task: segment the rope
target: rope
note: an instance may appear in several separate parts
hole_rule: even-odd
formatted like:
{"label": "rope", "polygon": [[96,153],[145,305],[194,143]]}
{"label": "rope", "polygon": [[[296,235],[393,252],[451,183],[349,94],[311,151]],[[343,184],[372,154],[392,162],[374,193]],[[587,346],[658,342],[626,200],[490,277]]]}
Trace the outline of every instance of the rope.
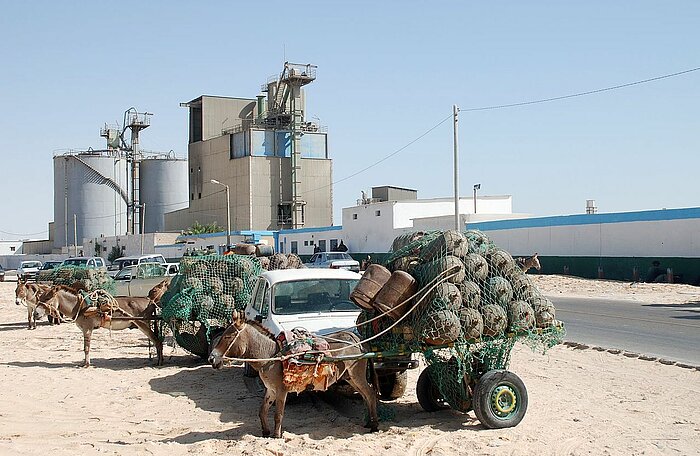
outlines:
{"label": "rope", "polygon": [[[450,272],[459,267],[455,266],[438,274],[430,283],[435,282],[432,286],[429,285],[419,290],[413,295],[394,307],[401,307],[420,294],[423,293],[420,299],[412,306],[410,310],[403,315],[392,324],[384,330],[366,339],[353,343],[323,336],[317,336],[325,339],[349,344],[347,346],[327,350],[324,352],[331,353],[347,349],[353,347],[359,347],[363,344],[379,337],[392,329],[397,325],[418,307],[429,294],[434,289],[442,283],[457,275],[459,271]],[[266,362],[283,361],[291,358],[304,356],[309,353],[315,353],[315,351],[308,351],[276,357],[270,358],[235,358],[224,356],[231,347],[240,333],[240,330],[221,357],[223,361],[244,362]],[[376,317],[363,323],[338,331],[347,331],[368,323],[388,314],[392,309]],[[446,275],[444,278],[440,279],[441,275]],[[427,291],[423,292],[428,286],[430,287]]]}

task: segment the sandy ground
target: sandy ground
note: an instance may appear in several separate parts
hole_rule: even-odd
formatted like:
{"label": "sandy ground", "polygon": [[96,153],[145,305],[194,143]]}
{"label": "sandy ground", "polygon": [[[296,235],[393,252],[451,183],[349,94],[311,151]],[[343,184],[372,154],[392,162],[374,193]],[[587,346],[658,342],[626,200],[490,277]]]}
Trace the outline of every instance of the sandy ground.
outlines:
{"label": "sandy ground", "polygon": [[[530,404],[524,420],[517,427],[503,430],[485,430],[471,412],[465,415],[449,410],[430,414],[421,410],[414,393],[418,370],[411,371],[408,393],[398,401],[385,404],[384,413],[392,418],[380,424],[380,433],[368,434],[362,426],[364,412],[361,401],[339,397],[301,396],[287,405],[283,439],[262,439],[257,414],[261,399],[245,385],[240,367],[216,371],[180,350],[166,348],[166,366],[153,368],[146,339],[136,329],[111,333],[103,329],[93,333],[92,368],[82,370],[82,335],[75,325],[50,326],[43,321],[35,331],[26,330],[26,309],[14,304],[14,283],[0,283],[0,383],[4,391],[0,405],[0,454],[36,455],[115,454],[131,455],[232,454],[256,455],[363,454],[400,455],[506,454],[519,455],[562,454],[622,455],[651,454],[687,455],[700,454],[700,410],[696,407],[700,389],[700,371],[596,351],[559,346],[542,355],[520,345],[514,350],[511,368],[526,383]],[[664,302],[684,302],[699,299],[698,288],[664,284],[638,285],[555,277],[535,279],[546,293],[576,296],[600,296]]]}

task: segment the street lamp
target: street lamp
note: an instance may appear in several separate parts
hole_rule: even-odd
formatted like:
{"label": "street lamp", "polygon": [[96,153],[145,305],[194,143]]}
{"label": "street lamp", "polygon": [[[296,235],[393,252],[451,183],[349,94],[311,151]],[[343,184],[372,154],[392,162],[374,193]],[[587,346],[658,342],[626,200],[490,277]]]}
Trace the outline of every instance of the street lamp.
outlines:
{"label": "street lamp", "polygon": [[230,236],[231,230],[230,207],[230,190],[229,185],[224,184],[214,179],[211,179],[210,182],[225,187],[226,193],[226,204],[227,222],[226,245],[226,251],[230,250],[231,242]]}
{"label": "street lamp", "polygon": [[474,197],[473,195],[474,209],[474,214],[478,213],[477,212],[477,190],[481,189],[480,188],[480,184],[475,184],[473,187]]}

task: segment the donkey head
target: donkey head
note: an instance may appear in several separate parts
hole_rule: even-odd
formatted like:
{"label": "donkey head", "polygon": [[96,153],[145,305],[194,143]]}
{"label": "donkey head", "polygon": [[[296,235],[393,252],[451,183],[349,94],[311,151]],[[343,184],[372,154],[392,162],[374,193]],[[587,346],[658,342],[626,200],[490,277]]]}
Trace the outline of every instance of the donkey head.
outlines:
{"label": "donkey head", "polygon": [[16,305],[21,305],[19,304],[25,303],[27,296],[28,290],[25,282],[18,278],[17,285],[15,291],[16,298],[15,301]]}
{"label": "donkey head", "polygon": [[209,356],[208,361],[215,369],[222,368],[225,356],[234,357],[239,357],[245,352],[245,341],[239,337],[246,325],[246,320],[243,311],[234,311],[232,315],[232,322],[221,335],[218,342],[212,349]]}
{"label": "donkey head", "polygon": [[536,270],[540,271],[541,269],[541,265],[538,258],[538,254],[537,252],[531,257],[532,259],[532,266],[536,268]]}

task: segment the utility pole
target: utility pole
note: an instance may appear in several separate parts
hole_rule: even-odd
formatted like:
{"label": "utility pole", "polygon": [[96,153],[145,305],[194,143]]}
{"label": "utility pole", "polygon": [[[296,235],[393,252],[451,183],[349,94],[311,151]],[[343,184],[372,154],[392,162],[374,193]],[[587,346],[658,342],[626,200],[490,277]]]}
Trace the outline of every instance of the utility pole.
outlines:
{"label": "utility pole", "polygon": [[454,192],[455,230],[462,232],[460,225],[459,202],[459,173],[458,134],[458,115],[459,109],[457,105],[453,105],[453,128],[454,160]]}
{"label": "utility pole", "polygon": [[210,182],[225,187],[226,193],[226,204],[227,224],[226,243],[227,241],[226,250],[227,252],[230,248],[231,244],[231,240],[230,236],[231,230],[230,205],[230,190],[229,185],[224,184],[214,179],[210,179]]}
{"label": "utility pole", "polygon": [[481,189],[480,188],[480,184],[475,184],[473,188],[474,194],[473,198],[474,206],[474,214],[478,213],[477,212],[477,190]]}
{"label": "utility pole", "polygon": [[141,225],[140,223],[141,233],[141,254],[143,255],[144,251],[144,247],[145,225],[145,215],[146,205],[145,203],[141,203],[141,213],[140,217]]}
{"label": "utility pole", "polygon": [[77,254],[78,245],[77,247],[77,216],[75,213],[73,217],[74,225],[74,246],[75,256],[79,256]]}

